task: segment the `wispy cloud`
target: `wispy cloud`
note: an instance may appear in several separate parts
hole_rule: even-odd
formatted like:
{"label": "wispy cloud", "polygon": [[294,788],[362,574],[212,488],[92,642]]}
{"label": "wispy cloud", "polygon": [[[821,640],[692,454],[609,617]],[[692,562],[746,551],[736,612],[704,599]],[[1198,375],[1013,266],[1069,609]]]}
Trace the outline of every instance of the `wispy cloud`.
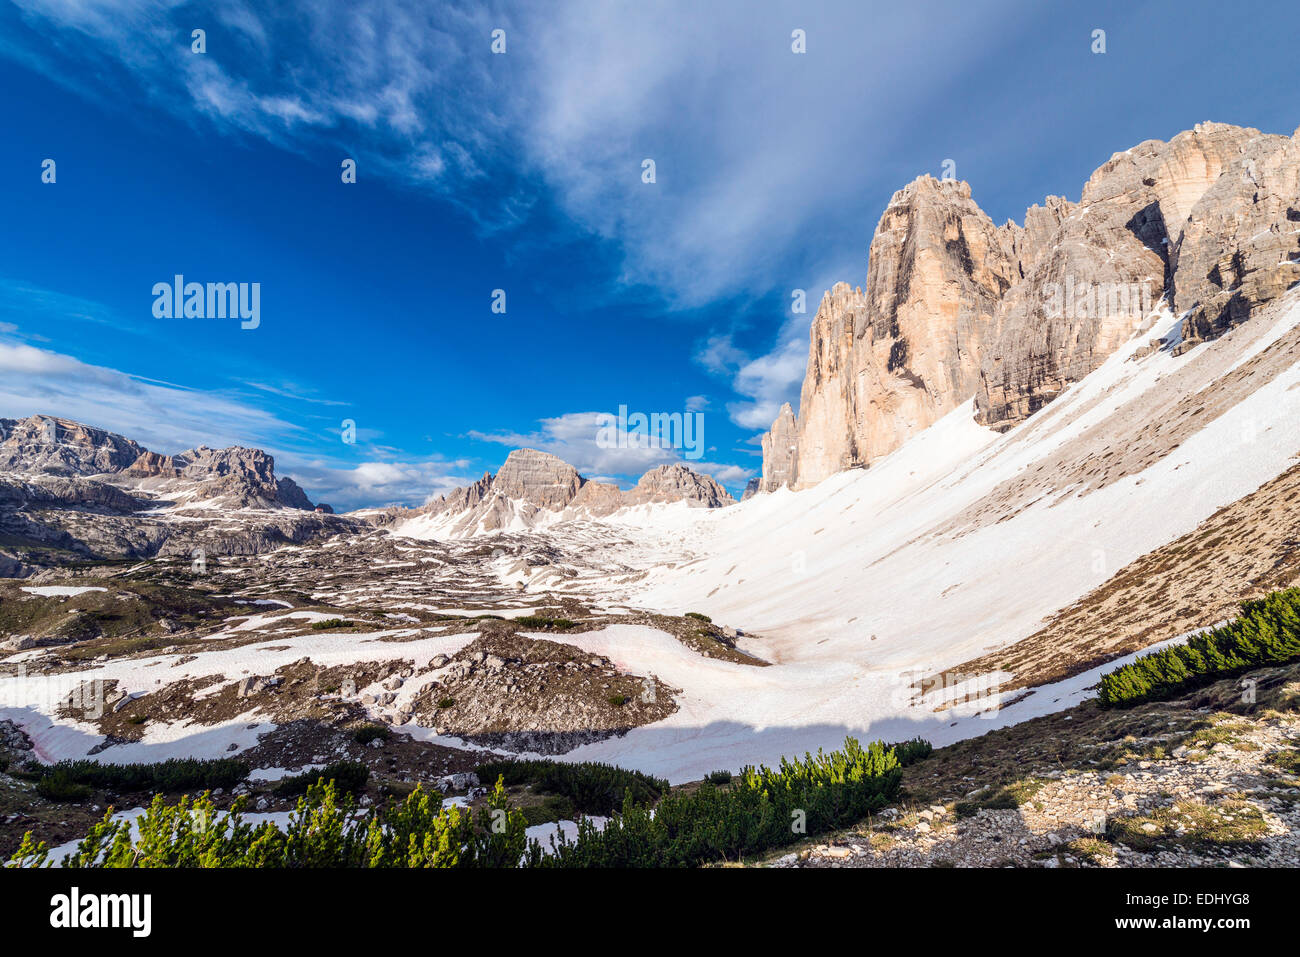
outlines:
{"label": "wispy cloud", "polygon": [[[862,195],[863,169],[890,158],[892,131],[934,99],[950,96],[952,77],[991,52],[1001,16],[996,7],[955,5],[944,10],[945,30],[936,32],[925,5],[891,9],[845,1],[817,6],[783,0],[758,6],[744,0],[635,2],[574,0],[542,5],[374,0],[343,6],[297,0],[270,8],[235,0],[220,0],[203,12],[186,4],[140,0],[17,0],[27,28],[47,38],[42,50],[12,39],[0,47],[66,82],[68,56],[100,64],[103,77],[131,76],[151,100],[188,121],[201,115],[227,132],[258,136],[287,149],[309,151],[327,144],[371,170],[439,190],[493,227],[518,223],[542,188],[581,230],[607,238],[624,253],[624,279],[656,288],[671,302],[690,306],[730,294],[760,292],[830,263],[858,263],[864,239],[863,215],[879,198]],[[190,30],[201,25],[208,31],[206,54],[190,53]],[[491,54],[491,31],[507,30],[507,53]],[[807,31],[807,53],[792,52],[792,29]],[[642,182],[642,161],[656,161],[657,182]],[[916,49],[944,69],[916,69]],[[472,188],[488,178],[491,191]]]}
{"label": "wispy cloud", "polygon": [[[539,420],[539,428],[531,432],[470,432],[470,438],[514,448],[531,448],[551,453],[572,465],[585,476],[629,485],[647,470],[666,464],[681,463],[698,472],[711,475],[725,485],[743,485],[756,471],[741,466],[685,458],[681,450],[663,446],[657,439],[639,431],[615,430],[614,442],[610,444],[611,415],[599,412],[577,412]],[[603,448],[600,437],[603,429],[606,439]]]}

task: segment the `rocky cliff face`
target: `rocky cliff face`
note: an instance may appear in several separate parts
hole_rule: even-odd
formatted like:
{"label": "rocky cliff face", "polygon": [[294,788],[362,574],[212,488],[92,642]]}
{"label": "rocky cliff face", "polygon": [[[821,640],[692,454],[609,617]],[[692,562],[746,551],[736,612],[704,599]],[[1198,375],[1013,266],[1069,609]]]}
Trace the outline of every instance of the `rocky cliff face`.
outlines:
{"label": "rocky cliff face", "polygon": [[762,436],[762,473],[758,491],[769,491],[793,485],[796,472],[798,452],[798,423],[793,411],[788,403],[784,403],[770,430]]}
{"label": "rocky cliff face", "polygon": [[275,477],[274,458],[262,450],[245,448],[211,449],[205,446],[172,455],[157,454],[118,434],[58,417],[35,415],[20,420],[0,419],[0,471],[25,476],[98,476],[102,481],[129,488],[187,491],[190,498],[212,499],[237,507],[282,507],[312,509],[312,504],[295,481]]}
{"label": "rocky cliff face", "polygon": [[998,430],[1012,428],[1091,372],[1141,327],[1163,296],[1183,318],[1181,351],[1221,334],[1300,281],[1300,140],[1222,124],[1202,124],[1165,142],[1151,140],[1114,156],[1090,177],[1077,204],[1057,195],[1027,210],[1024,223],[995,227],[971,199],[968,185],[922,177],[894,195],[872,239],[865,290],[839,283],[827,293],[811,326],[809,360],[797,418],[786,405],[764,440],[763,489],[810,486],[840,470],[868,465],[974,395],[977,421]]}
{"label": "rocky cliff face", "polygon": [[493,489],[505,496],[549,509],[563,508],[571,502],[583,484],[583,479],[574,467],[553,455],[532,449],[519,449],[511,452],[493,480]]}
{"label": "rocky cliff face", "polygon": [[[1001,296],[1019,279],[1018,241],[1028,256],[1038,240],[1038,229],[1026,236],[1001,232],[971,199],[969,184],[923,176],[895,194],[883,215],[871,244],[865,292],[840,282],[824,296],[810,331],[811,348],[793,443],[788,442],[790,419],[784,408],[764,446],[772,449],[773,467],[765,469],[764,488],[810,486],[843,469],[870,465],[967,399],[977,387],[983,344]],[[793,463],[785,461],[785,449],[794,445]]]}
{"label": "rocky cliff face", "polygon": [[1300,128],[1290,137],[1258,135],[1242,145],[1241,150],[1192,204],[1172,253],[1172,285],[1176,312],[1185,316],[1181,330],[1180,351],[1212,338],[1249,319],[1258,309],[1300,282]]}
{"label": "rocky cliff face", "polygon": [[1036,259],[1000,304],[976,396],[977,420],[1002,431],[1015,425],[1055,398],[1065,387],[1089,374],[1130,337],[1171,284],[1176,267],[1170,266],[1189,216],[1204,194],[1259,135],[1258,131],[1207,123],[1166,143],[1152,139],[1115,156],[1093,173],[1083,190],[1079,204],[1068,210]]}
{"label": "rocky cliff face", "polygon": [[657,467],[645,473],[634,488],[622,494],[623,504],[628,505],[667,503],[682,501],[708,508],[716,508],[734,504],[734,498],[710,476],[697,473],[680,463]]}

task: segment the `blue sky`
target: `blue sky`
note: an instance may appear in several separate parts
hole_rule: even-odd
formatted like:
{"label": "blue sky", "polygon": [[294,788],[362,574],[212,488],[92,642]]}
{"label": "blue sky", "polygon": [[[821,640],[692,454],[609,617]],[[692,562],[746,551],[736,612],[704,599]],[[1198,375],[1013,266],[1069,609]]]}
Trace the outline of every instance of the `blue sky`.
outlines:
{"label": "blue sky", "polygon": [[[1293,2],[1232,7],[1175,3],[909,3],[898,9],[859,2],[654,2],[260,4],[26,1],[0,6],[0,80],[4,134],[0,152],[0,416],[57,413],[123,432],[160,451],[238,444],[266,447],[315,499],[339,505],[416,503],[495,468],[519,444],[555,451],[589,476],[629,483],[648,467],[680,457],[673,449],[597,447],[598,413],[701,410],[707,451],[697,463],[737,492],[759,468],[757,439],[782,401],[796,402],[807,356],[807,328],[823,290],[839,279],[862,284],[870,235],[892,193],[922,172],[938,176],[947,158],[997,223],[1053,192],[1077,199],[1086,177],[1116,151],[1214,119],[1289,134],[1300,124],[1297,7]],[[236,320],[154,319],[152,286],[179,273],[192,280],[261,282],[261,326],[243,331]],[[356,185],[339,181],[344,157],[358,162]],[[791,313],[791,290],[807,289],[808,312]],[[793,29],[807,31],[807,53],[791,52]],[[491,53],[492,30],[505,29],[506,54]],[[57,162],[57,183],[41,183],[41,162]],[[192,29],[206,30],[206,53],[191,52]],[[506,290],[506,314],[491,312],[492,290]],[[1106,53],[1092,53],[1092,30],[1106,30]],[[356,444],[341,441],[343,419],[356,421]],[[656,161],[656,183],[642,183],[643,159]]]}

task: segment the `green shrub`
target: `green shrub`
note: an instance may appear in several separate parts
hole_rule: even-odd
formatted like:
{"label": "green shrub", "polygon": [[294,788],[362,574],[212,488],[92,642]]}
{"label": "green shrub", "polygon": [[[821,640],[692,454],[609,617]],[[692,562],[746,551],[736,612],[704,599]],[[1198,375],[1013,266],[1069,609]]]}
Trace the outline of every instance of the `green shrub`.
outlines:
{"label": "green shrub", "polygon": [[366,724],[356,729],[353,734],[353,740],[357,743],[364,746],[377,739],[388,740],[391,736],[391,731],[387,726],[378,724]]}
{"label": "green shrub", "polygon": [[522,627],[533,629],[566,630],[576,626],[577,622],[564,618],[554,618],[543,616],[521,616],[513,620]]}
{"label": "green shrub", "polygon": [[529,827],[541,824],[577,819],[579,813],[571,800],[565,796],[553,795],[547,797],[542,803],[521,808]]}
{"label": "green shrub", "polygon": [[370,770],[364,763],[353,761],[340,761],[329,765],[317,771],[310,771],[297,775],[285,777],[278,782],[274,790],[279,796],[286,797],[302,795],[318,783],[331,784],[340,792],[355,794],[363,790],[370,777]]}
{"label": "green shrub", "polygon": [[[169,806],[159,794],[136,822],[112,820],[111,808],[61,864],[71,868],[192,867],[334,868],[343,867],[395,868],[517,867],[527,847],[524,814],[510,808],[500,783],[477,813],[455,807],[441,808],[441,796],[417,787],[401,802],[359,812],[350,796],[331,784],[312,784],[301,798],[283,830],[269,821],[256,826],[242,821],[246,798],[238,798],[229,812],[219,812],[206,795]],[[29,831],[9,861],[34,868],[52,865],[47,845],[34,841]]]}
{"label": "green shrub", "polygon": [[924,739],[919,737],[888,746],[894,750],[899,765],[905,767],[930,756],[933,751],[932,745]]}
{"label": "green shrub", "polygon": [[1243,602],[1241,615],[1230,623],[1194,636],[1183,645],[1173,646],[1141,657],[1102,676],[1099,689],[1099,702],[1106,707],[1127,707],[1144,701],[1161,700],[1253,667],[1281,663],[1300,657],[1300,587],[1272,592],[1262,599]]}
{"label": "green shrub", "polygon": [[849,737],[842,752],[807,754],[803,760],[782,760],[779,769],[745,767],[725,791],[705,782],[692,794],[671,794],[652,808],[625,800],[622,812],[598,830],[588,818],[579,823],[577,838],[555,840],[553,855],[544,855],[537,844],[529,845],[529,866],[580,867],[678,867],[736,858],[792,843],[804,837],[848,825],[885,806],[898,794],[902,771],[893,752],[877,741],[865,748]]}
{"label": "green shrub", "polygon": [[705,780],[711,784],[718,786],[729,784],[733,777],[732,773],[728,770],[719,770],[708,773]]}
{"label": "green shrub", "polygon": [[624,705],[628,700],[628,696],[623,694],[614,694],[609,696],[607,700],[611,706],[620,707]]}
{"label": "green shrub", "polygon": [[530,761],[496,761],[482,765],[476,770],[480,780],[502,779],[506,786],[528,785],[538,792],[562,796],[570,800],[577,811],[586,814],[609,815],[622,806],[626,795],[630,795],[634,804],[649,804],[659,799],[668,789],[667,781],[607,764],[590,762],[574,763],[534,760]]}
{"label": "green shrub", "polygon": [[77,782],[66,772],[59,770],[43,776],[36,784],[36,791],[42,797],[51,801],[70,803],[77,803],[87,800],[91,794],[91,789],[85,785]]}
{"label": "green shrub", "polygon": [[203,760],[190,758],[177,758],[154,764],[108,764],[87,760],[63,761],[43,770],[43,780],[58,776],[67,782],[113,792],[140,792],[145,791],[169,793],[230,788],[247,778],[250,768],[245,762],[234,759]]}
{"label": "green shrub", "polygon": [[691,618],[707,623],[712,623],[712,618],[702,613],[694,612],[687,612],[685,616]]}
{"label": "green shrub", "polygon": [[[485,806],[475,811],[441,805],[441,796],[417,786],[403,800],[360,811],[342,783],[347,762],[316,773],[303,793],[283,830],[270,821],[255,826],[242,821],[247,797],[237,798],[229,812],[218,812],[207,795],[168,806],[159,794],[137,822],[113,821],[111,808],[63,862],[64,867],[345,867],[686,866],[758,852],[855,822],[897,797],[901,773],[895,754],[877,742],[865,748],[848,738],[842,751],[782,761],[778,769],[746,767],[725,791],[705,782],[695,793],[664,796],[653,809],[635,796],[660,797],[668,783],[635,772],[599,764],[570,765],[544,761],[496,763],[502,770]],[[550,857],[525,835],[530,818],[569,819],[597,797],[609,797],[620,784],[623,810],[600,831],[583,818],[575,840],[559,839]],[[567,787],[578,795],[558,794],[530,813],[510,807],[505,789],[507,777],[542,788]],[[49,849],[28,833],[10,860],[14,865],[50,866]],[[355,774],[367,773],[363,765],[350,765]]]}
{"label": "green shrub", "polygon": [[455,705],[455,700],[450,697],[445,697],[440,699],[437,705],[438,708],[443,710],[451,708]]}
{"label": "green shrub", "polygon": [[353,625],[353,621],[335,618],[313,622],[310,626],[311,630],[323,630],[349,628]]}

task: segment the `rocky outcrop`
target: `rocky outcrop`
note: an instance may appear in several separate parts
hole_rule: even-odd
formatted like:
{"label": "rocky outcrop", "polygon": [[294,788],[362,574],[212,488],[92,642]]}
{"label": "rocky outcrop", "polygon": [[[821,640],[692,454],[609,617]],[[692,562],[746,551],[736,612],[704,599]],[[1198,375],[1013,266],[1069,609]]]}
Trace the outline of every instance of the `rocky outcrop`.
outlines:
{"label": "rocky outcrop", "polygon": [[1248,143],[1259,137],[1258,131],[1208,123],[1165,142],[1150,140],[1115,156],[1093,173],[1084,188],[1080,202],[1066,213],[1023,278],[1005,297],[997,312],[995,331],[983,362],[976,404],[978,421],[1002,431],[1015,425],[1055,398],[1064,388],[1089,374],[1130,337],[1160,299],[1172,279],[1171,259],[1191,210],[1224,170],[1232,166]]}
{"label": "rocky outcrop", "polygon": [[614,484],[584,479],[572,466],[553,455],[534,449],[513,450],[495,476],[489,473],[471,486],[455,489],[417,509],[396,508],[363,514],[367,521],[414,537],[461,538],[513,529],[523,529],[569,521],[604,517],[631,506],[685,502],[694,507],[714,508],[734,504],[732,496],[710,476],[698,474],[681,463],[661,466],[645,473],[634,488],[624,491]]}
{"label": "rocky outcrop", "polygon": [[1257,135],[1243,146],[1241,152],[1196,199],[1181,228],[1181,234],[1173,252],[1173,295],[1177,314],[1184,315],[1179,352],[1216,337],[1248,319],[1263,306],[1300,282],[1300,129],[1291,137]]}
{"label": "rocky outcrop", "polygon": [[1183,318],[1179,352],[1223,333],[1300,281],[1300,139],[1207,122],[1166,142],[1150,140],[1114,156],[1090,177],[1077,204],[1056,195],[1027,210],[1023,227],[1011,221],[996,229],[973,202],[967,184],[920,178],[893,197],[873,237],[864,291],[840,283],[827,293],[811,326],[809,360],[797,418],[786,405],[764,440],[762,490],[808,487],[841,470],[869,464],[974,395],[978,422],[1002,431],[1016,425],[1093,371],[1150,319],[1163,296]]}
{"label": "rocky outcrop", "polygon": [[249,554],[365,528],[360,522],[313,511],[309,498],[292,479],[276,477],[273,457],[258,449],[202,447],[170,456],[152,452],[121,436],[65,419],[39,415],[20,420],[0,420],[0,570],[7,574],[33,575],[46,565],[66,562],[70,556],[81,559],[136,558],[170,555],[185,556],[200,548],[204,555]]}
{"label": "rocky outcrop", "polygon": [[761,487],[761,477],[754,477],[749,480],[742,495],[741,501],[747,500],[759,492]]}
{"label": "rocky outcrop", "polygon": [[[983,345],[1001,297],[1019,278],[1018,242],[1028,259],[1039,240],[1037,227],[1029,236],[1000,231],[971,199],[969,184],[923,176],[895,194],[882,216],[871,244],[865,291],[840,282],[824,296],[810,330],[810,352],[793,442],[788,441],[793,414],[785,407],[765,442],[764,489],[811,486],[840,470],[870,465],[970,397],[978,386]],[[785,458],[790,446],[794,447],[793,464]]]}
{"label": "rocky outcrop", "polygon": [[494,490],[508,497],[549,509],[558,509],[568,505],[578,493],[584,480],[573,467],[554,455],[531,449],[519,449],[511,452],[493,480]]}
{"label": "rocky outcrop", "polygon": [[798,424],[794,413],[789,404],[784,402],[770,430],[762,438],[762,473],[758,490],[766,492],[793,485],[797,466],[798,444]]}
{"label": "rocky outcrop", "polygon": [[34,415],[20,420],[0,419],[0,471],[19,473],[42,473],[56,475],[89,475],[116,472],[129,467],[145,451],[138,444],[120,435],[62,418],[43,415]]}
{"label": "rocky outcrop", "polygon": [[698,473],[679,463],[657,467],[645,473],[634,488],[622,494],[624,506],[633,505],[667,503],[684,501],[692,505],[713,508],[734,504],[734,498],[710,476]]}

